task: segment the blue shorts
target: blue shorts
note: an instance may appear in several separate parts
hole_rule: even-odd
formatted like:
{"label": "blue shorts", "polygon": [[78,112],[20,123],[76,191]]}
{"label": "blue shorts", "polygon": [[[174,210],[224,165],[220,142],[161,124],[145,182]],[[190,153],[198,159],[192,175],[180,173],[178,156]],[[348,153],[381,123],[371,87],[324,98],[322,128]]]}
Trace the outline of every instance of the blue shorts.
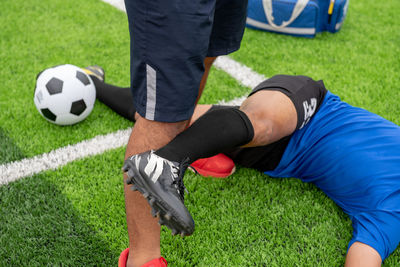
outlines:
{"label": "blue shorts", "polygon": [[175,122],[189,119],[193,113],[201,79],[204,72],[204,60],[206,56],[213,57],[227,54],[239,49],[244,30],[247,10],[247,0],[153,0],[149,1],[137,0],[124,0],[128,16],[131,41],[131,85],[134,103],[138,113],[147,119],[165,122]]}
{"label": "blue shorts", "polygon": [[350,246],[356,241],[364,243],[374,248],[380,255],[383,260],[396,249],[400,241],[400,127],[397,125],[363,109],[350,106],[342,101],[336,96],[328,92],[318,111],[306,126],[294,133],[277,167],[272,171],[264,172],[272,177],[296,177],[305,182],[312,182],[323,191],[348,214],[353,223],[353,237],[349,245]]}

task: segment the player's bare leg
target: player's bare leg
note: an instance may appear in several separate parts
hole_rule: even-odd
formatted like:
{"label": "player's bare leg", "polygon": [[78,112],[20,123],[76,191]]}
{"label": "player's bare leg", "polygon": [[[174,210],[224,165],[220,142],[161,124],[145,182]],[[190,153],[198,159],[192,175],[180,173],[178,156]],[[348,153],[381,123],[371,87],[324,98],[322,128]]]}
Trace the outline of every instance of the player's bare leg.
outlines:
{"label": "player's bare leg", "polygon": [[[165,146],[155,151],[156,155],[167,161],[176,162],[186,158],[191,163],[201,158],[207,158],[227,150],[241,146],[261,146],[269,144],[291,134],[295,129],[297,125],[297,114],[293,102],[284,94],[280,92],[274,91],[261,90],[249,97],[242,105],[240,109],[233,107],[224,107],[212,110],[201,117],[186,130],[170,142]],[[186,221],[182,220],[180,229],[185,229],[184,225],[189,223]],[[205,106],[198,109],[201,111],[205,111],[209,108]]]}
{"label": "player's bare leg", "polygon": [[278,91],[262,90],[252,95],[243,102],[240,108],[249,118],[254,128],[254,137],[252,141],[245,146],[261,146],[269,144],[293,133],[296,127],[297,121],[297,114],[294,105],[286,95]]}
{"label": "player's bare leg", "polygon": [[[242,104],[240,108],[249,118],[254,128],[254,137],[252,141],[244,146],[260,146],[269,144],[293,133],[296,127],[297,121],[297,114],[294,106],[290,99],[285,95],[278,91],[261,90],[246,99]],[[191,124],[208,111],[213,105],[197,105],[191,119]]]}
{"label": "player's bare leg", "polygon": [[[139,266],[155,258],[160,257],[160,228],[157,218],[152,217],[151,213],[151,209],[147,201],[139,192],[130,190],[131,186],[125,184],[124,190],[125,192],[125,200],[129,241],[129,247],[130,251],[127,262],[127,266]],[[131,134],[127,147],[125,158],[151,149],[156,149],[165,145],[171,140],[187,126],[188,121],[173,123],[164,123],[147,120],[137,115],[137,120]],[[205,71],[199,89],[200,94],[204,88],[210,68],[215,58],[205,58]]]}
{"label": "player's bare leg", "polygon": [[381,266],[382,259],[381,259],[380,255],[376,250],[369,246],[363,243],[359,242],[354,242],[351,246],[348,251],[346,258],[345,267],[376,267]]}
{"label": "player's bare leg", "polygon": [[[139,192],[135,192],[130,189],[130,185],[125,184],[125,200],[127,220],[128,231],[130,243],[130,251],[128,259],[127,266],[139,266],[155,258],[160,258],[160,227],[157,218],[151,217],[151,210],[145,198]],[[139,117],[132,131],[128,144],[125,157],[140,153],[151,149],[155,149],[164,145],[167,143],[186,127],[187,121],[176,123],[164,123],[149,121],[139,116]]]}
{"label": "player's bare leg", "polygon": [[196,100],[196,104],[197,104],[200,98],[205,87],[210,69],[212,65],[216,58],[217,57],[206,57],[204,61],[205,69],[205,71],[202,77],[199,88],[199,92],[198,96]]}
{"label": "player's bare leg", "polygon": [[190,124],[194,124],[192,123],[196,121],[196,120],[207,112],[212,106],[212,105],[207,104],[205,105],[196,105],[196,107],[190,121]]}

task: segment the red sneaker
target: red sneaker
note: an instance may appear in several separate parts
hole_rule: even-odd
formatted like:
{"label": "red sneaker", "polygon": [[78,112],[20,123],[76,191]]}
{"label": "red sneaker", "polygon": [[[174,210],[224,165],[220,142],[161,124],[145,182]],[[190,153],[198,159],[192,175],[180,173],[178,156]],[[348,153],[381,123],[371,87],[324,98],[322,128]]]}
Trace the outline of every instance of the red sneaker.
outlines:
{"label": "red sneaker", "polygon": [[161,257],[160,258],[154,259],[142,265],[141,267],[167,267],[167,260],[166,262],[165,258]]}
{"label": "red sneaker", "polygon": [[120,255],[118,263],[118,267],[126,267],[126,264],[129,253],[129,248],[128,248],[124,250],[123,250]]}
{"label": "red sneaker", "polygon": [[[154,259],[148,262],[141,266],[142,267],[167,267],[167,262],[164,257],[159,257],[161,258]],[[129,253],[129,248],[128,248],[121,252],[120,257],[118,263],[118,267],[126,267],[126,264]]]}
{"label": "red sneaker", "polygon": [[212,157],[207,158],[199,159],[191,164],[189,168],[203,176],[208,177],[212,177],[225,178],[229,176],[234,173],[235,169],[235,165],[232,159],[228,157],[224,154],[220,153]]}

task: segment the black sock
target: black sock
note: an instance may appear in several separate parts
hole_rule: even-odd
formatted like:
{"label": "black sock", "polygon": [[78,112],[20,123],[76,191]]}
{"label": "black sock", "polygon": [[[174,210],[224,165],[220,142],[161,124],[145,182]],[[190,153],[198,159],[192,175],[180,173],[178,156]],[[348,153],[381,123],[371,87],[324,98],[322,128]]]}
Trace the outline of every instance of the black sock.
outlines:
{"label": "black sock", "polygon": [[118,114],[131,121],[135,121],[134,115],[136,111],[133,100],[132,94],[130,88],[123,88],[104,83],[94,76],[92,74],[91,77],[95,85],[96,89],[96,97],[102,102]]}
{"label": "black sock", "polygon": [[246,144],[252,140],[254,136],[253,126],[245,113],[236,108],[232,107],[230,108],[218,109],[206,113],[195,122],[188,129],[181,133],[165,146],[154,153],[171,161],[180,162],[188,156],[190,163],[200,158],[210,157],[227,149],[241,146]]}

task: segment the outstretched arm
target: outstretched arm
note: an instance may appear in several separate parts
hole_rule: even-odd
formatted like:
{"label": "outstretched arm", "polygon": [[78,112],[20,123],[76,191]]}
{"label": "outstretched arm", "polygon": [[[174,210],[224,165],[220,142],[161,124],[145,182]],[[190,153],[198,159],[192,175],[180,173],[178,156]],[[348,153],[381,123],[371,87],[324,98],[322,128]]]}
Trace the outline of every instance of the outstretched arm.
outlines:
{"label": "outstretched arm", "polygon": [[359,242],[354,242],[351,246],[348,251],[346,258],[345,267],[376,267],[381,266],[382,259],[377,251],[371,247],[363,243]]}

